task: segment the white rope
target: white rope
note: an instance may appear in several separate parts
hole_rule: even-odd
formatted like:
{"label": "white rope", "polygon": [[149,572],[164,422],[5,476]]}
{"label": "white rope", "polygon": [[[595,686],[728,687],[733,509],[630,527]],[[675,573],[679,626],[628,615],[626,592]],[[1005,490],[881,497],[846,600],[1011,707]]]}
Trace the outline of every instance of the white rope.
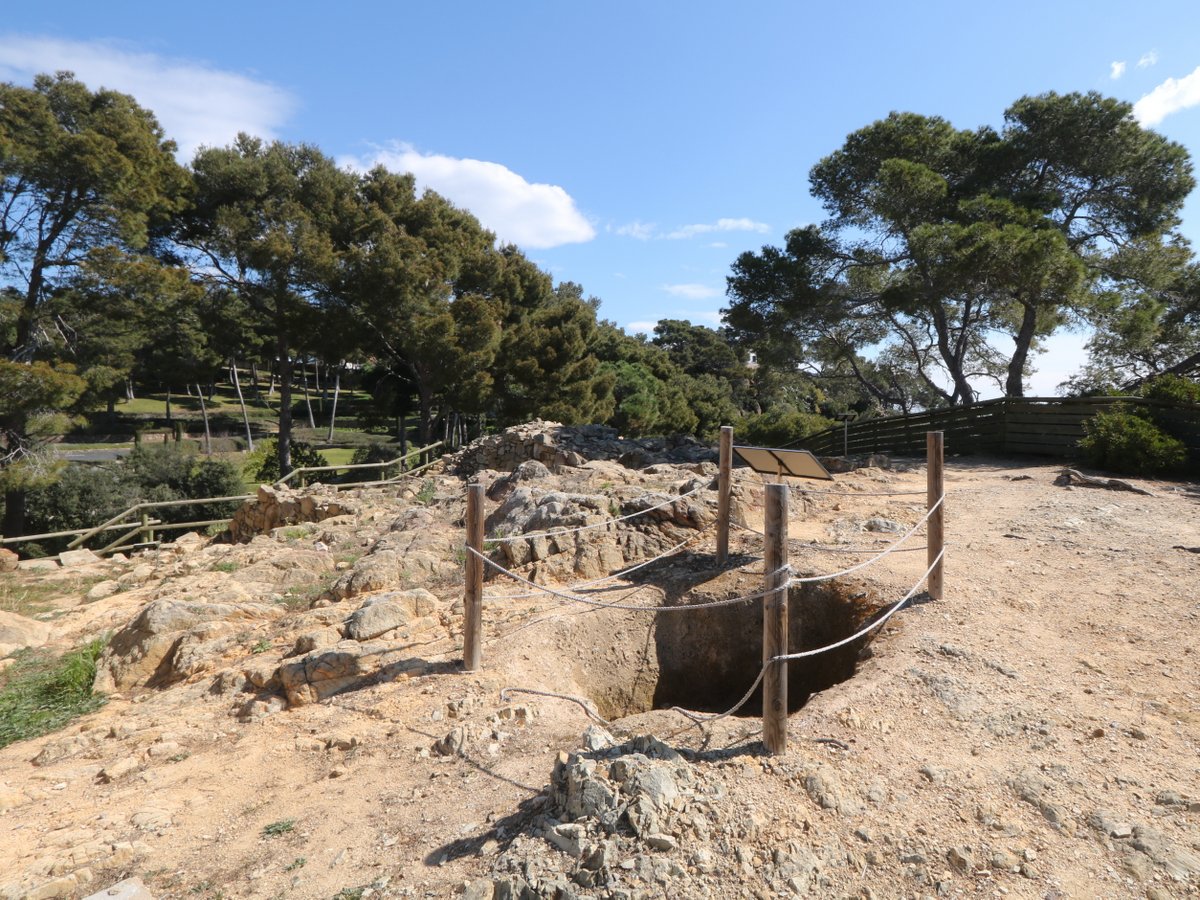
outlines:
{"label": "white rope", "polygon": [[699,724],[714,722],[732,715],[749,701],[763,679],[768,668],[772,664],[814,656],[834,650],[860,639],[883,625],[902,608],[916,594],[917,590],[943,558],[945,552],[943,549],[910,590],[881,617],[850,636],[823,647],[791,654],[778,655],[767,659],[755,680],[743,697],[732,707],[724,712],[710,715],[697,713],[676,706],[670,707],[671,711],[677,712]]}
{"label": "white rope", "polygon": [[588,716],[608,729],[613,730],[613,726],[590,707],[586,701],[576,696],[540,690],[512,687],[505,687],[500,692],[500,699],[503,704],[510,701],[509,694],[520,693],[569,701],[581,707]]}
{"label": "white rope", "polygon": [[[694,542],[704,535],[708,529],[706,529],[678,544],[659,555],[623,570],[595,579],[570,586],[563,590],[574,591],[582,590],[607,581],[619,578],[666,558],[677,551]],[[493,599],[507,600],[516,599],[524,599],[539,595],[539,592],[527,592],[529,593],[506,595],[491,595]]]}
{"label": "white rope", "polygon": [[[727,606],[762,598],[781,589],[777,587],[752,594],[724,600],[674,606],[646,606],[604,602],[567,593],[540,585],[513,572],[504,568],[468,545],[467,551],[481,559],[488,565],[503,574],[540,592],[566,600],[587,605],[611,609],[621,609],[640,612],[663,612],[686,611]],[[790,570],[790,566],[784,565],[768,575],[773,576]]]}
{"label": "white rope", "polygon": [[505,543],[544,537],[562,536],[599,528],[605,528],[619,522],[629,520],[664,507],[669,506],[706,488],[702,485],[681,495],[674,496],[663,502],[639,511],[593,524],[541,532],[487,538],[486,540],[493,543]]}
{"label": "white rope", "polygon": [[869,566],[893,552],[910,537],[915,533],[942,504],[945,498],[944,493],[906,533],[875,556],[871,558],[839,572],[823,575],[802,577],[791,579],[790,584],[812,583],[830,580],[853,573]]}
{"label": "white rope", "polygon": [[819,490],[813,490],[797,485],[794,489],[806,494],[811,494],[827,496],[835,496],[852,498],[857,497],[886,497],[927,495],[927,490],[883,492],[825,491]]}

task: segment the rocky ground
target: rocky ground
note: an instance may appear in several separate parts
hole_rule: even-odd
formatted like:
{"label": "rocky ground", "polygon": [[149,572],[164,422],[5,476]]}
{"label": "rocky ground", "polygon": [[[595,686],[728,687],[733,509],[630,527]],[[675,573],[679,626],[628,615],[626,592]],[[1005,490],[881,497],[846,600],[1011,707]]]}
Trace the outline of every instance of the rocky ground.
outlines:
{"label": "rocky ground", "polygon": [[[488,486],[492,560],[544,585],[573,586],[671,550],[666,558],[621,580],[580,587],[574,593],[606,603],[679,606],[738,597],[761,589],[761,481],[738,472],[732,562],[716,566],[711,453],[690,443],[642,445],[535,424],[470,449],[434,477],[376,491],[265,491],[239,515],[237,544],[192,537],[135,558],[96,561],[83,554],[0,576],[54,598],[41,623],[8,615],[0,624],[0,652],[27,644],[65,648],[111,634],[96,680],[110,702],[61,732],[0,749],[0,897],[85,897],[135,875],[153,897],[447,897],[490,898],[895,897],[1178,898],[1200,895],[1200,686],[1195,647],[1200,614],[1200,488],[1186,483],[1141,483],[1152,495],[1054,484],[1060,468],[1026,460],[947,459],[947,562],[945,599],[911,604],[870,640],[793,672],[792,699],[817,691],[789,719],[789,752],[772,758],[761,751],[758,718],[735,716],[701,726],[665,706],[717,711],[743,692],[759,668],[757,603],[656,615],[576,604],[494,576],[487,582],[483,669],[460,670],[464,493],[468,478]],[[923,515],[923,497],[868,495],[925,488],[921,460],[873,461],[826,484],[793,486],[791,562],[800,574],[836,571],[864,558],[841,550],[884,546]],[[921,577],[925,553],[895,553],[830,588],[792,590],[793,646],[812,647],[868,621]],[[596,524],[568,538],[513,539],[523,533]]]}

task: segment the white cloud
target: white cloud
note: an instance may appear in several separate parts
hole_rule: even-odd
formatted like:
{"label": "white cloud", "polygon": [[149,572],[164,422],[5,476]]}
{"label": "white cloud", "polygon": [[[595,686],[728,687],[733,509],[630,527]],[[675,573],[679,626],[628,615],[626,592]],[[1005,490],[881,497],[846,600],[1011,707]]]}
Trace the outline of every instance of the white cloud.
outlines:
{"label": "white cloud", "polygon": [[654,327],[657,323],[656,321],[637,321],[627,323],[625,327],[626,332],[630,334],[652,334]]}
{"label": "white cloud", "polygon": [[595,237],[595,229],[579,211],[572,197],[561,186],[531,182],[499,163],[420,152],[408,144],[398,143],[390,149],[381,150],[370,156],[343,158],[342,163],[360,170],[382,165],[392,171],[413,174],[420,188],[432,189],[473,214],[502,241],[514,243],[526,249],[541,249],[589,241]]}
{"label": "white cloud", "polygon": [[617,227],[615,230],[617,235],[635,238],[638,240],[648,240],[653,237],[657,227],[655,224],[637,221]]}
{"label": "white cloud", "polygon": [[218,146],[228,144],[242,131],[268,139],[274,137],[296,107],[296,99],[284,89],[239,73],[218,69],[204,63],[165,58],[103,41],[77,41],[9,35],[0,36],[0,80],[30,83],[35,74],[69,70],[92,89],[104,87],[132,95],[143,106],[154,112],[167,136],[178,142],[180,158],[188,160],[200,145]]}
{"label": "white cloud", "polygon": [[[721,218],[713,223],[703,223],[680,226],[668,232],[660,232],[656,224],[637,221],[615,228],[616,234],[644,241],[654,239],[682,240],[717,232],[744,232],[767,233],[771,230],[769,225],[744,217],[740,218]],[[712,246],[726,246],[722,242]]]}
{"label": "white cloud", "polygon": [[665,235],[669,239],[687,239],[703,234],[718,232],[726,232],[745,231],[759,233],[767,233],[770,229],[769,225],[746,218],[722,218],[713,223],[685,225]]}
{"label": "white cloud", "polygon": [[1200,66],[1192,72],[1180,79],[1168,78],[1134,104],[1133,114],[1143,126],[1154,126],[1171,114],[1200,104]]}
{"label": "white cloud", "polygon": [[662,290],[673,296],[696,300],[721,296],[722,290],[706,285],[690,283],[684,284],[667,284],[662,286]]}
{"label": "white cloud", "polygon": [[1155,65],[1158,61],[1157,51],[1151,50],[1141,56],[1137,63],[1137,68],[1147,68]]}
{"label": "white cloud", "polygon": [[1110,64],[1110,78],[1113,80],[1117,80],[1121,78],[1125,72],[1127,65],[1125,61],[1115,61]]}
{"label": "white cloud", "polygon": [[723,241],[715,241],[708,244],[710,248],[720,249],[724,249],[729,247],[728,243]]}

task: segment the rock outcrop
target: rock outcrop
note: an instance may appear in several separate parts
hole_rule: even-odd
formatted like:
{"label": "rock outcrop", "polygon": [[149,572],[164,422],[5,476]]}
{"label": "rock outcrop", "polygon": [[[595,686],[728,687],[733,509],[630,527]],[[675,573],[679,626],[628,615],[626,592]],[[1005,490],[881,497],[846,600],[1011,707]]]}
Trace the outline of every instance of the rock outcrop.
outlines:
{"label": "rock outcrop", "polygon": [[313,522],[358,512],[358,506],[332,488],[318,485],[299,490],[283,487],[260,485],[254,500],[246,501],[235,513],[229,527],[230,538],[235,542],[243,542],[282,526]]}
{"label": "rock outcrop", "polygon": [[688,436],[631,440],[620,437],[616,429],[600,425],[567,426],[554,422],[535,420],[479,439],[449,458],[448,471],[465,476],[486,469],[510,472],[528,460],[537,460],[557,475],[565,468],[582,466],[590,460],[616,460],[631,468],[639,468],[656,463],[687,463],[716,460],[716,453],[711,447]]}

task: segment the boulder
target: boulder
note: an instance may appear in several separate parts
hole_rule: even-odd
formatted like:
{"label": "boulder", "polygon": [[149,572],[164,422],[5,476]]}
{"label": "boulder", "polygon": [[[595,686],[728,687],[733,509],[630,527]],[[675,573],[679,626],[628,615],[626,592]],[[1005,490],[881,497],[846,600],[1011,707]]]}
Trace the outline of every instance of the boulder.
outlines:
{"label": "boulder", "polygon": [[229,627],[217,623],[245,622],[276,617],[277,609],[268,605],[247,603],[235,604],[192,602],[175,599],[160,599],[150,603],[128,624],[115,635],[98,661],[94,689],[104,694],[140,686],[159,686],[204,669],[197,659],[197,646],[220,636]]}
{"label": "boulder", "polygon": [[0,548],[0,573],[6,573],[18,570],[19,557],[16,553],[6,548]]}
{"label": "boulder", "polygon": [[346,639],[331,647],[315,650],[279,667],[278,676],[291,706],[299,706],[321,700],[343,691],[359,686],[385,669],[394,669],[398,672],[424,669],[425,664],[420,659],[404,659],[402,650],[387,642],[361,642]]}
{"label": "boulder", "polygon": [[374,596],[369,599],[347,619],[345,627],[346,637],[358,641],[367,641],[406,625],[413,619],[430,615],[438,606],[437,598],[423,588]]}
{"label": "boulder", "polygon": [[50,626],[18,614],[0,610],[0,659],[17,650],[30,647],[40,647],[49,639]]}
{"label": "boulder", "polygon": [[283,486],[259,485],[255,500],[246,501],[235,513],[229,527],[229,534],[234,542],[245,543],[257,535],[266,534],[278,527],[309,522],[320,522],[326,519],[358,513],[358,506],[331,488],[322,485],[296,490]]}
{"label": "boulder", "polygon": [[103,562],[102,558],[90,550],[85,548],[80,549],[64,551],[59,554],[59,561],[64,568],[84,566],[97,564]]}

